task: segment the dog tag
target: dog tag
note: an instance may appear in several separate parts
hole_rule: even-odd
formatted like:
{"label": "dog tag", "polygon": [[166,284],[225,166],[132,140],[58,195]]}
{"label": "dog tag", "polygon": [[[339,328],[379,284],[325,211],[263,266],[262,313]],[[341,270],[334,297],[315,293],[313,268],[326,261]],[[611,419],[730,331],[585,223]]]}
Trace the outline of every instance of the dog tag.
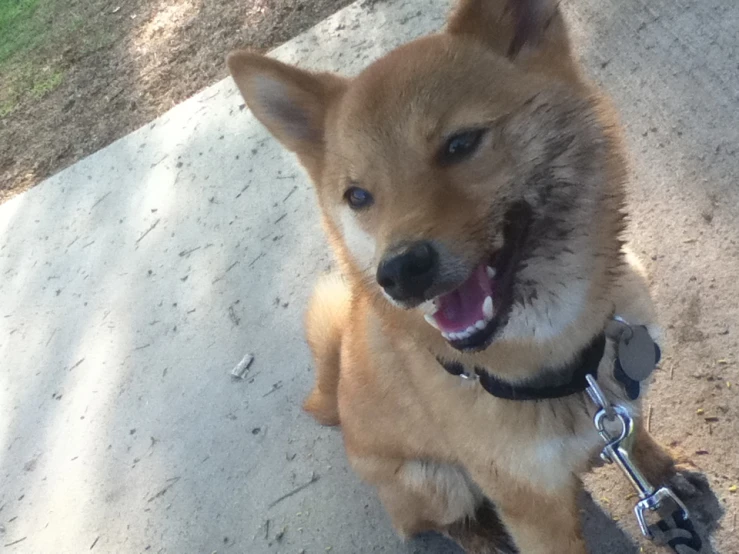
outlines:
{"label": "dog tag", "polygon": [[660,354],[659,348],[653,340],[644,326],[630,326],[630,332],[627,331],[622,334],[618,346],[618,360],[623,371],[628,377],[634,381],[639,382],[643,381],[650,376],[659,360]]}

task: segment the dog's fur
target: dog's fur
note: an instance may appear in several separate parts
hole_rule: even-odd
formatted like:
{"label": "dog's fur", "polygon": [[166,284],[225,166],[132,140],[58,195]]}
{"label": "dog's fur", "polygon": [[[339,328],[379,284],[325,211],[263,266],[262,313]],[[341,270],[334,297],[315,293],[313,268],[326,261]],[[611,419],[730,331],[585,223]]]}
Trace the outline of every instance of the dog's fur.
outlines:
{"label": "dog's fur", "polygon": [[[512,383],[534,377],[544,368],[567,363],[599,332],[614,312],[655,332],[654,314],[644,274],[622,247],[625,166],[618,125],[607,102],[580,74],[558,6],[553,0],[461,0],[444,31],[397,48],[353,79],[307,72],[255,54],[237,52],[228,57],[229,68],[251,111],[288,149],[296,153],[314,183],[326,231],[343,273],[320,280],[306,316],[307,337],[316,362],[317,382],[304,406],[321,424],[341,424],[348,458],[357,474],[376,486],[398,532],[405,538],[430,529],[450,535],[469,552],[585,553],[576,503],[581,484],[578,475],[588,470],[601,442],[592,425],[593,410],[582,393],[558,400],[518,402],[494,398],[479,386],[444,372],[436,356],[481,367]],[[516,269],[508,314],[501,320],[491,343],[476,353],[453,347],[422,319],[426,304],[388,301],[374,277],[381,259],[411,241],[431,240],[440,253],[440,289],[463,281],[479,261],[502,246],[506,227],[524,219],[529,224],[516,243]],[[637,459],[649,479],[662,482],[675,471],[672,459],[638,423]],[[436,155],[445,138],[461,129],[486,127],[479,151],[459,164],[441,164]],[[599,383],[612,399],[626,403],[639,423],[640,404],[628,401],[613,375],[614,346],[609,341],[599,372]],[[345,200],[345,190],[355,184],[372,192],[376,203],[364,211],[351,211]]]}

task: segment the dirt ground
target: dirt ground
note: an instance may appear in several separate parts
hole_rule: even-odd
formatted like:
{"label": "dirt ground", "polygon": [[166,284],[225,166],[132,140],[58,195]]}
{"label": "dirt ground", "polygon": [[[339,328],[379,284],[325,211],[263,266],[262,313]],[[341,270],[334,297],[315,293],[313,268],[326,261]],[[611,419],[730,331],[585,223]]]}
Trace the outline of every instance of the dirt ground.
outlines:
{"label": "dirt ground", "polygon": [[[18,61],[0,66],[0,111],[0,202],[28,188],[139,127],[194,93],[226,75],[224,58],[229,51],[240,46],[263,51],[284,42],[347,4],[350,0],[227,0],[216,2],[200,0],[66,0],[42,0],[36,9],[41,33],[48,33],[48,40],[17,54]],[[36,78],[32,82],[24,78],[29,71]],[[46,74],[47,78],[39,81],[38,74]]]}

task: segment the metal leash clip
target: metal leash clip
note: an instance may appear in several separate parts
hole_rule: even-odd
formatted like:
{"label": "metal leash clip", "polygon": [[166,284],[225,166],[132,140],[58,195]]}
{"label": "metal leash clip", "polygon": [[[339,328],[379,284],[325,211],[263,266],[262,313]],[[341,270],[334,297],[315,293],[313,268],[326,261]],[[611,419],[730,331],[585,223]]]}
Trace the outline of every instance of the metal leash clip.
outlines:
{"label": "metal leash clip", "polygon": [[663,504],[665,500],[670,499],[678,506],[687,521],[689,515],[688,510],[682,501],[666,486],[655,488],[642,473],[631,458],[634,440],[634,422],[628,412],[623,406],[610,403],[592,375],[587,375],[588,386],[586,390],[598,409],[594,417],[594,423],[596,428],[606,444],[601,453],[600,457],[607,463],[616,463],[634,487],[640,499],[636,505],[634,511],[642,533],[650,540],[654,538],[645,517],[646,510],[657,511]]}

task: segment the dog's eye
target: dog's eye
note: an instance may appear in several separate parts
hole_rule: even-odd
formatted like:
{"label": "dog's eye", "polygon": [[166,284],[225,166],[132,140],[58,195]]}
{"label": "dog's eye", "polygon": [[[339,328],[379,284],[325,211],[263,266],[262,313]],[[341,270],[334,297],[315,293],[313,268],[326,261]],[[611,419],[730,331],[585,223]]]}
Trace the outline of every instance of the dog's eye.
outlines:
{"label": "dog's eye", "polygon": [[358,187],[350,187],[345,192],[344,196],[350,207],[355,210],[363,209],[371,206],[374,200],[371,194],[367,191]]}
{"label": "dog's eye", "polygon": [[477,149],[485,132],[485,129],[476,129],[458,133],[452,136],[447,140],[439,154],[439,159],[442,164],[450,164],[458,162],[473,154]]}

